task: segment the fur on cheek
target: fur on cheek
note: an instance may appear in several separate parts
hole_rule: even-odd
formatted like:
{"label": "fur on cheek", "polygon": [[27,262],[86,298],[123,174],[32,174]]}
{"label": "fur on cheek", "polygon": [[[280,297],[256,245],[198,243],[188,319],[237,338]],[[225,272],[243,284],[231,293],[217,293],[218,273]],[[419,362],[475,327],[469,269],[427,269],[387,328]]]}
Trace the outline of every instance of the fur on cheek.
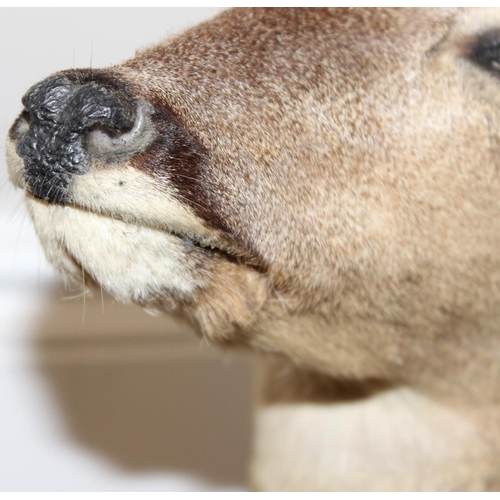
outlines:
{"label": "fur on cheek", "polygon": [[171,310],[181,308],[191,317],[199,330],[211,340],[221,343],[234,342],[238,331],[238,341],[245,341],[244,334],[257,319],[258,313],[268,298],[270,287],[265,276],[252,268],[240,265],[214,253],[196,248],[180,238],[167,232],[127,223],[88,211],[67,206],[51,205],[27,195],[27,206],[47,258],[63,276],[75,283],[85,283],[85,278],[90,278],[118,300],[125,303],[133,302],[146,307]]}
{"label": "fur on cheek", "polygon": [[193,302],[186,306],[186,311],[194,320],[199,330],[212,341],[223,344],[246,343],[253,326],[257,323],[265,309],[264,304],[268,301],[272,288],[268,278],[263,274],[249,267],[237,264],[220,257],[216,257],[210,281],[209,286],[198,291]]}

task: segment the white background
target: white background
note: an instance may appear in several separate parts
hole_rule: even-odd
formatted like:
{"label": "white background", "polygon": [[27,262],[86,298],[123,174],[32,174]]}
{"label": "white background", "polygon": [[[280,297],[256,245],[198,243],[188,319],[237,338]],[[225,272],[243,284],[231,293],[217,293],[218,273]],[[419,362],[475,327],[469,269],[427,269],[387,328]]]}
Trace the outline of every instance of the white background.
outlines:
{"label": "white background", "polygon": [[[165,317],[151,317],[135,306],[121,306],[108,297],[72,298],[46,263],[22,204],[22,194],[8,183],[3,147],[1,146],[0,157],[0,491],[191,490],[243,489],[251,440],[252,359],[246,354],[221,353],[204,345],[187,326]],[[20,98],[31,85],[55,71],[72,67],[102,67],[132,57],[135,50],[216,14],[221,9],[0,9],[0,137],[5,138],[9,127],[21,109]]]}

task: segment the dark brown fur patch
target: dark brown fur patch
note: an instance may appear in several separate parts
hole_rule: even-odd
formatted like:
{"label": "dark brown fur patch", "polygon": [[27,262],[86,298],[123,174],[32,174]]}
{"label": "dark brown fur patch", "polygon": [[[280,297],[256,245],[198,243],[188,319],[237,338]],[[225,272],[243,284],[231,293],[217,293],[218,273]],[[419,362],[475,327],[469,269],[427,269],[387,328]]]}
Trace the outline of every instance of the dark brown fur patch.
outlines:
{"label": "dark brown fur patch", "polygon": [[139,90],[125,78],[117,72],[107,69],[94,69],[88,68],[70,70],[62,72],[70,81],[80,84],[92,82],[112,92],[120,98],[129,101],[147,99],[156,108],[152,120],[159,135],[145,153],[135,156],[131,162],[132,166],[154,177],[160,178],[168,176],[169,182],[174,188],[180,202],[189,205],[197,216],[204,220],[208,226],[221,232],[232,241],[229,230],[219,212],[207,198],[203,180],[204,172],[208,166],[208,152],[194,136],[183,127],[179,119],[166,103],[150,96],[141,96]]}
{"label": "dark brown fur patch", "polygon": [[197,216],[204,220],[208,226],[224,233],[226,237],[230,237],[228,228],[219,214],[208,202],[203,183],[203,173],[208,165],[208,152],[193,135],[183,128],[174,114],[164,103],[160,106],[155,103],[155,112],[152,119],[159,136],[144,153],[132,158],[131,162],[132,166],[153,176],[160,178],[168,176],[169,186],[173,186],[176,194],[180,202],[189,205]]}

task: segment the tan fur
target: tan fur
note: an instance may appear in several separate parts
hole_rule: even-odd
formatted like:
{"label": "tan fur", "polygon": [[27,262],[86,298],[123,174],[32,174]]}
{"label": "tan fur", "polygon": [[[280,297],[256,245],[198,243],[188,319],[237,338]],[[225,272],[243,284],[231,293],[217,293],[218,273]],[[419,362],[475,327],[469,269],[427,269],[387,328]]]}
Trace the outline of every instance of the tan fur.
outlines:
{"label": "tan fur", "polygon": [[[246,344],[284,357],[264,356],[252,481],[257,489],[454,490],[496,489],[500,483],[500,76],[472,62],[469,51],[487,30],[500,30],[500,9],[295,9],[255,10],[237,9],[144,51],[108,71],[139,98],[173,114],[206,153],[206,162],[187,159],[181,167],[152,149],[111,165],[96,161],[89,172],[70,181],[70,206],[51,206],[28,195],[31,216],[49,258],[65,272],[88,275],[122,300],[133,300],[150,307],[180,308],[209,339]],[[11,180],[22,188],[21,163],[8,145]]]}
{"label": "tan fur", "polygon": [[[176,201],[168,191],[156,189],[155,180],[142,174],[130,166],[124,166],[116,171],[108,168],[95,169],[84,176],[76,177],[72,184],[72,194],[75,204],[88,209],[93,212],[109,214],[131,222],[137,222],[141,225],[189,235],[197,235],[202,238],[210,238],[209,233],[201,222],[187,208]],[[147,193],[148,204],[141,203],[141,198],[137,198],[137,193]]]}

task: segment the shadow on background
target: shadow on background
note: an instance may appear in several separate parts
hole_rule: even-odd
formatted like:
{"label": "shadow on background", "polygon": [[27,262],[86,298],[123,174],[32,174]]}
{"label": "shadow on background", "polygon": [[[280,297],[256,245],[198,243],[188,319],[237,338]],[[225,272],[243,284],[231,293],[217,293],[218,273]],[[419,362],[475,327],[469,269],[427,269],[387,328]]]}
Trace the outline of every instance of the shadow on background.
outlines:
{"label": "shadow on background", "polygon": [[131,472],[149,472],[188,473],[220,486],[237,486],[245,488],[252,433],[252,394],[253,360],[249,353],[220,351],[202,344],[189,327],[167,316],[151,317],[137,307],[117,304],[107,297],[101,303],[101,296],[85,301],[85,320],[82,325],[83,300],[64,301],[54,292],[54,301],[41,321],[36,344],[36,354],[43,377],[47,380],[66,423],[70,436],[83,446],[102,455],[116,465]]}

